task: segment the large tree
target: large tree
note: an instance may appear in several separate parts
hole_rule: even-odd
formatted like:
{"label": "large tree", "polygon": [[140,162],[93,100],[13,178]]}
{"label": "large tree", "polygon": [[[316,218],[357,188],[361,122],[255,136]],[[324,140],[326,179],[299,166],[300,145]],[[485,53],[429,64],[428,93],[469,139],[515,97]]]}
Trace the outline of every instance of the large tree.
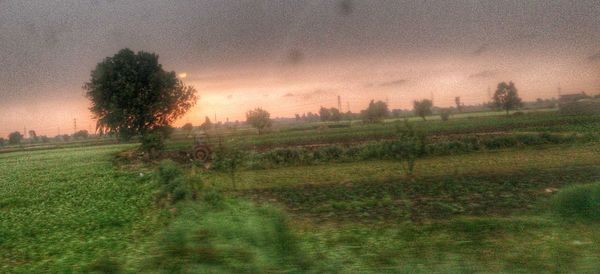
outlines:
{"label": "large tree", "polygon": [[251,110],[246,113],[247,120],[246,118],[247,123],[256,128],[257,128],[259,135],[263,133],[265,129],[267,129],[271,127],[272,122],[270,118],[270,113],[265,110],[261,108],[256,108],[255,110]]}
{"label": "large tree", "polygon": [[426,116],[431,115],[432,113],[433,102],[432,101],[427,99],[424,99],[420,101],[416,100],[413,102],[413,106],[415,114],[420,117],[424,120],[426,120]]}
{"label": "large tree", "polygon": [[494,105],[497,109],[501,109],[505,110],[508,116],[510,110],[517,108],[522,106],[522,101],[518,94],[518,92],[513,82],[506,83],[502,82],[498,84],[497,89],[494,94],[493,101]]}
{"label": "large tree", "polygon": [[187,112],[197,102],[196,91],[193,87],[184,85],[182,81],[178,79],[174,71],[169,72],[164,70],[158,60],[158,55],[142,51],[135,53],[129,49],[122,49],[114,56],[105,58],[91,73],[91,80],[83,85],[87,96],[91,101],[92,105],[90,109],[97,120],[97,129],[101,132],[114,132],[125,141],[135,135],[160,134],[160,129],[168,126]]}

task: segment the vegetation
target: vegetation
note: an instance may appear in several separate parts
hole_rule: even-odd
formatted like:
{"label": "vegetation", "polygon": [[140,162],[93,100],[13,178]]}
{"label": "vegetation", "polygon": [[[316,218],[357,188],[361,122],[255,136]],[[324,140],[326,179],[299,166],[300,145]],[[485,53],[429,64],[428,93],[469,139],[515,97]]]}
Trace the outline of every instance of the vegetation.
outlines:
{"label": "vegetation", "polygon": [[266,111],[261,108],[256,108],[255,110],[251,110],[246,113],[246,119],[247,123],[254,127],[258,130],[259,135],[263,133],[271,127],[272,123],[271,119],[270,118],[270,113]]}
{"label": "vegetation", "polygon": [[[215,153],[209,168],[179,157],[177,151],[167,151],[161,158],[173,158],[158,163],[138,161],[135,157],[113,157],[114,153],[129,155],[136,145],[100,146],[0,153],[0,228],[0,272],[90,272],[161,273],[219,272],[370,273],[393,272],[593,272],[597,267],[599,233],[593,228],[598,220],[598,183],[600,179],[599,118],[595,116],[562,116],[552,111],[518,116],[484,116],[468,118],[456,114],[452,120],[419,119],[371,124],[357,123],[350,128],[333,126],[325,130],[319,129],[322,123],[294,125],[300,129],[278,128],[270,135],[249,134],[248,129],[236,131],[217,128],[210,132],[226,133],[214,147]],[[189,139],[181,137],[182,146],[189,150]],[[319,145],[298,147],[308,141]],[[89,139],[72,142],[91,143]]]}
{"label": "vegetation", "polygon": [[193,87],[184,85],[177,77],[175,72],[166,72],[158,62],[158,55],[141,51],[136,54],[128,49],[123,49],[113,56],[106,58],[103,62],[99,63],[91,73],[91,80],[84,85],[85,92],[92,104],[90,108],[97,122],[97,128],[103,132],[113,132],[123,139],[127,140],[136,135],[161,134],[154,132],[167,126],[187,112],[196,102],[196,92]]}
{"label": "vegetation", "polygon": [[493,98],[493,102],[496,108],[505,110],[508,116],[509,111],[522,106],[522,101],[518,94],[518,92],[513,82],[506,83],[502,82],[498,84],[497,89],[494,94]]}
{"label": "vegetation", "polygon": [[8,139],[9,144],[13,145],[20,144],[23,138],[23,135],[19,132],[13,132],[9,134]]}
{"label": "vegetation", "polygon": [[432,113],[433,102],[432,101],[427,99],[424,99],[420,101],[414,101],[413,103],[413,107],[415,114],[416,115],[420,117],[424,120],[426,120],[426,116],[431,115]]}
{"label": "vegetation", "polygon": [[389,116],[389,111],[388,107],[386,103],[381,101],[374,102],[372,99],[369,104],[367,109],[362,111],[361,114],[363,121],[367,123],[374,123],[383,121],[383,119]]}

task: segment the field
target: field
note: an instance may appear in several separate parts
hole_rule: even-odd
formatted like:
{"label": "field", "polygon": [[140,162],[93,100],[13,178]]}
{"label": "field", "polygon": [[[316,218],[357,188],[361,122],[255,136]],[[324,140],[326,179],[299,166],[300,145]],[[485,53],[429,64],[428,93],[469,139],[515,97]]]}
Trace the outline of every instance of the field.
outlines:
{"label": "field", "polygon": [[[598,129],[600,118],[596,116],[562,116],[552,111],[541,111],[517,116],[489,114],[476,116],[458,115],[449,121],[412,119],[413,126],[428,131],[432,150],[417,160],[413,174],[409,176],[398,160],[384,156],[363,156],[396,137],[397,120],[368,126],[354,121],[351,126],[322,128],[321,123],[284,125],[267,134],[258,135],[246,129],[213,131],[208,136],[215,145],[219,139],[226,148],[235,145],[247,156],[233,173],[184,161],[176,163],[140,162],[135,159],[115,160],[116,155],[137,148],[134,144],[73,147],[0,153],[0,272],[148,272],[152,273],[245,272],[375,273],[482,272],[593,272],[600,267],[600,232],[596,230],[600,189],[600,142]],[[168,147],[170,151],[183,150],[191,146],[192,140],[178,131]],[[351,149],[364,149],[362,156],[349,157]],[[465,138],[477,136],[477,147]],[[286,158],[271,158],[285,152]]]}

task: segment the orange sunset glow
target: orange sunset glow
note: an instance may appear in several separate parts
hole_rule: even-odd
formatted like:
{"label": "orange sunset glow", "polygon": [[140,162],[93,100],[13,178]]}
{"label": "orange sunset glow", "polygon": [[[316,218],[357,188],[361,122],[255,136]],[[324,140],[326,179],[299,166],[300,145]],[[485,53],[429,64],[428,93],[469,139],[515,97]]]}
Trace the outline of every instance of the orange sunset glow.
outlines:
{"label": "orange sunset glow", "polygon": [[[207,116],[222,121],[244,120],[246,111],[259,106],[269,110],[273,117],[292,117],[295,113],[316,112],[320,106],[337,107],[337,95],[341,96],[343,111],[359,112],[371,99],[387,100],[391,108],[410,108],[413,100],[433,97],[435,106],[451,106],[458,95],[467,104],[479,104],[489,101],[488,88],[493,90],[500,81],[515,81],[524,100],[557,97],[558,91],[600,93],[599,18],[592,13],[597,7],[583,2],[572,5],[560,2],[541,4],[518,2],[502,6],[489,2],[444,2],[431,10],[425,3],[386,2],[379,4],[356,1],[350,13],[340,12],[335,0],[312,3],[274,3],[268,1],[249,6],[231,2],[217,3],[202,2],[196,5],[179,2],[172,5],[157,0],[136,8],[138,4],[111,2],[95,4],[96,11],[88,17],[85,4],[63,4],[41,7],[19,2],[4,3],[1,12],[12,16],[0,16],[1,45],[3,49],[0,95],[0,135],[25,128],[34,129],[41,134],[71,133],[75,127],[92,130],[95,124],[87,108],[89,104],[81,89],[96,63],[124,47],[158,53],[165,69],[176,71],[180,79],[199,90],[199,102],[176,126],[188,122],[198,124]],[[161,10],[154,17],[142,19],[145,8]],[[552,16],[556,10],[568,10],[559,18]],[[48,16],[40,17],[47,9],[51,11]],[[509,16],[499,18],[498,10]],[[141,18],[134,22],[124,18]],[[240,16],[230,17],[231,11]],[[169,18],[166,25],[161,18]]]}

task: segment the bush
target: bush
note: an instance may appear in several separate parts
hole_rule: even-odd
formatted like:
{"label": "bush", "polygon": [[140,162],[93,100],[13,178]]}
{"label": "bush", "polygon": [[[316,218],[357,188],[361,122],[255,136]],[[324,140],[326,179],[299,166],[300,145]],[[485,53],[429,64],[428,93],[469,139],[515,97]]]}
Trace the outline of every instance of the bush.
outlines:
{"label": "bush", "polygon": [[164,139],[161,133],[159,132],[154,132],[143,135],[140,139],[141,143],[140,149],[145,152],[152,158],[156,157],[159,154],[164,150]]}
{"label": "bush", "polygon": [[296,237],[289,228],[286,216],[279,210],[269,207],[259,207],[249,203],[237,200],[224,200],[221,208],[208,207],[197,204],[185,204],[176,219],[160,234],[160,238],[155,244],[144,271],[152,270],[168,273],[249,273],[298,272],[306,268],[305,256],[301,251]]}
{"label": "bush", "polygon": [[440,113],[441,120],[444,121],[448,121],[450,117],[451,113],[450,109],[443,109]]}
{"label": "bush", "polygon": [[554,212],[563,219],[585,221],[600,222],[600,183],[596,183],[594,184],[580,185],[567,187],[559,191],[551,200],[551,206]]}
{"label": "bush", "polygon": [[159,166],[157,174],[159,185],[160,185],[159,200],[166,200],[173,204],[183,200],[194,199],[196,195],[196,190],[189,178],[185,176],[176,163],[171,160],[162,160]]}

